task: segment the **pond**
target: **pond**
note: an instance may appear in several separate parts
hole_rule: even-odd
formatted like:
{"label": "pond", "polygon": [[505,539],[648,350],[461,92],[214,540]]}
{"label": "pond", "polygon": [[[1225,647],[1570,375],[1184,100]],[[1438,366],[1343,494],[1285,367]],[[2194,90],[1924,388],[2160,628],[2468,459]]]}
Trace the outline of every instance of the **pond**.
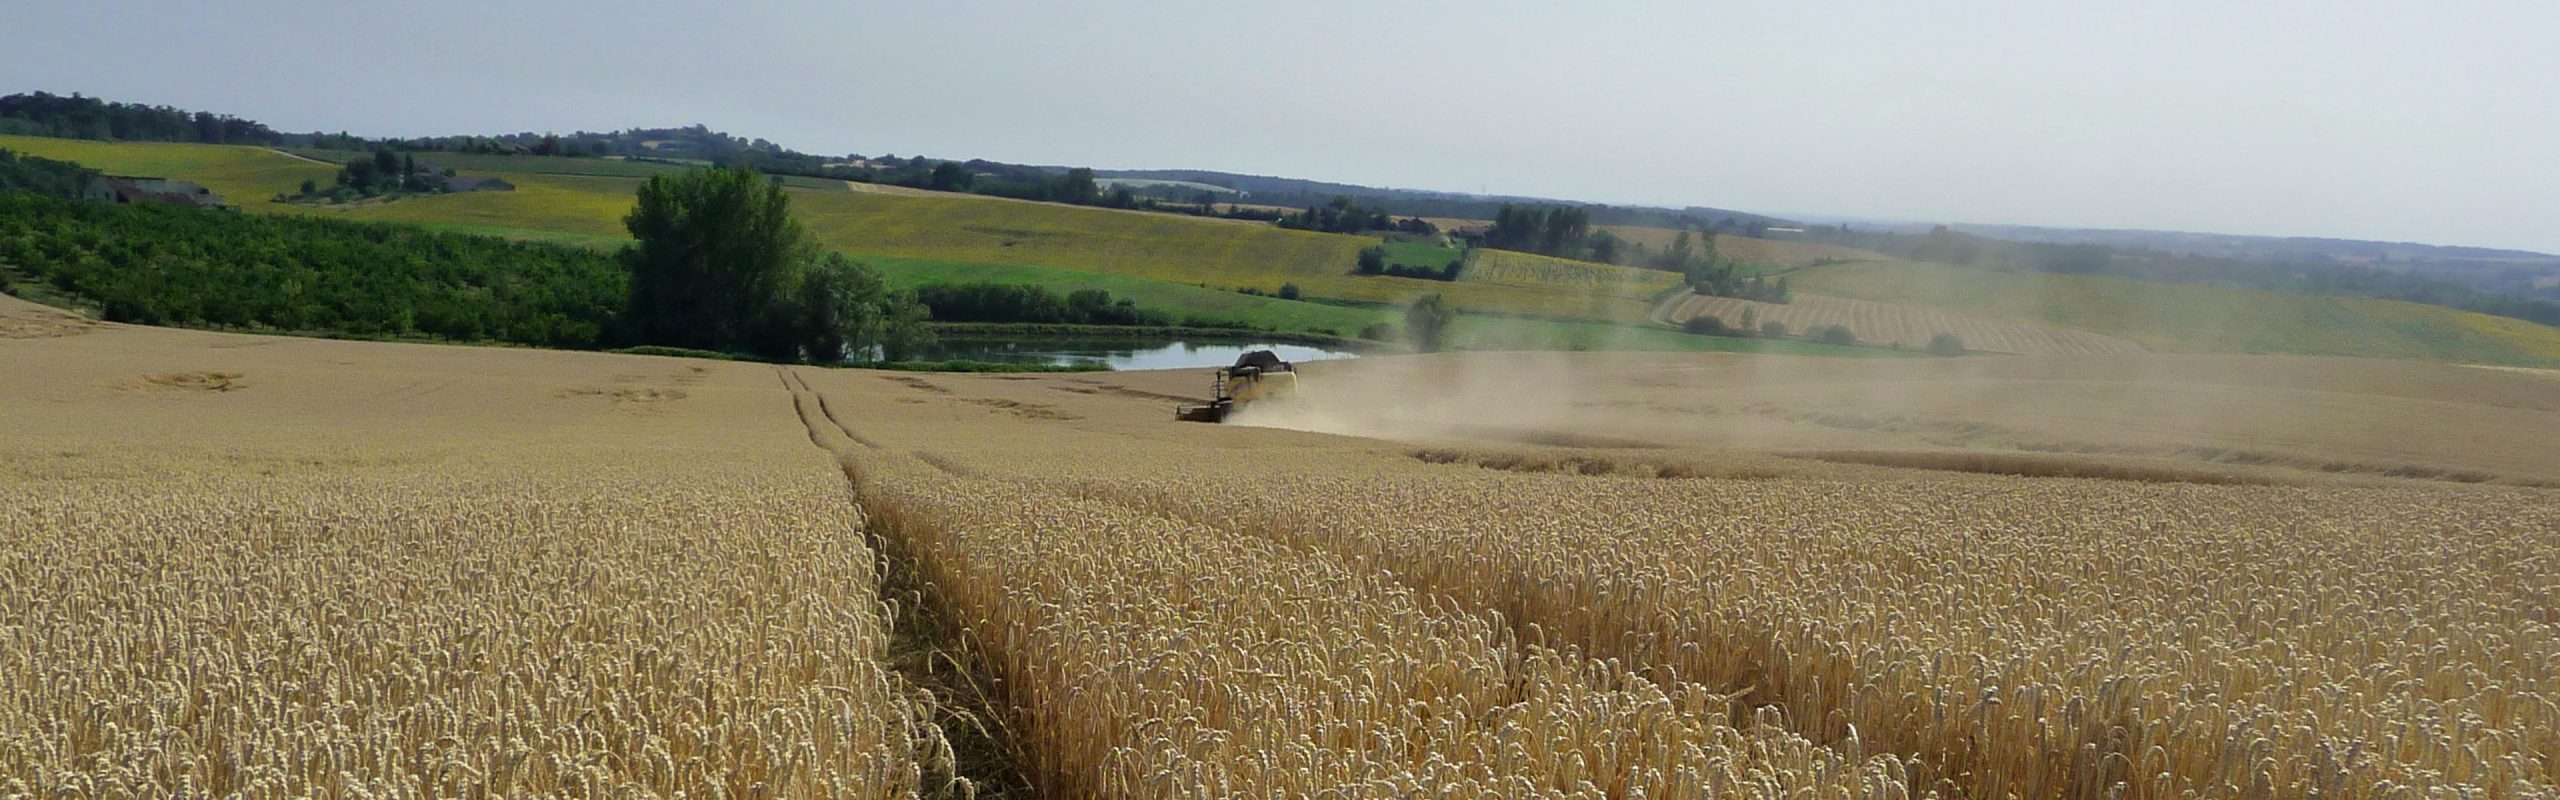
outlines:
{"label": "pond", "polygon": [[1255,350],[1271,349],[1285,361],[1296,362],[1358,357],[1355,353],[1310,346],[1233,339],[1215,340],[1187,337],[1060,337],[1014,336],[943,336],[937,346],[918,355],[919,360],[970,360],[999,363],[1027,363],[1065,366],[1100,363],[1116,370],[1182,369],[1231,366],[1242,354]]}

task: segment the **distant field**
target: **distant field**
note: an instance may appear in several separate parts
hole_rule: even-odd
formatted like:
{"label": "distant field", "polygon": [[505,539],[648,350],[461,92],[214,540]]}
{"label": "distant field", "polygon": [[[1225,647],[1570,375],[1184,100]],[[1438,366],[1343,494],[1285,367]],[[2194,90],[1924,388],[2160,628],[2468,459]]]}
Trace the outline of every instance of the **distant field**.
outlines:
{"label": "distant field", "polygon": [[123,143],[31,137],[0,136],[0,148],[47,158],[74,161],[106,173],[179,178],[194,181],[223,196],[225,201],[249,211],[270,211],[286,207],[271,201],[276,194],[295,191],[304,179],[330,183],[338,170],[334,167],[302,161],[261,148],[171,143]]}
{"label": "distant field", "polygon": [[1394,266],[1420,267],[1432,269],[1441,269],[1464,256],[1464,251],[1458,248],[1410,242],[1386,242],[1382,246],[1387,264]]}
{"label": "distant field", "polygon": [[[1716,245],[1719,255],[1730,260],[1794,267],[1824,261],[1890,261],[1892,257],[1869,251],[1823,244],[1747,237],[1726,234],[1716,236]],[[1667,250],[1674,242],[1681,231],[1666,228],[1627,226],[1597,226],[1628,241],[1642,244],[1656,251]]]}
{"label": "distant field", "polygon": [[1852,331],[1861,343],[1921,350],[1939,333],[1954,334],[1969,350],[2012,354],[2140,354],[2145,349],[2129,340],[2045,324],[1974,315],[1937,308],[1832,297],[1798,291],[1790,303],[1776,304],[1691,294],[1679,300],[1666,311],[1667,320],[1678,324],[1699,316],[1713,316],[1732,326],[1742,326],[1746,311],[1759,323],[1780,322],[1794,335],[1803,335],[1819,326],[1840,325]]}
{"label": "distant field", "polygon": [[1296,284],[1307,297],[1375,303],[1402,303],[1427,292],[1439,292],[1464,309],[1616,319],[1641,319],[1642,304],[1602,303],[1607,307],[1592,313],[1588,298],[1558,295],[1554,290],[1354,274],[1359,250],[1378,243],[1372,238],[1300,231],[1168,215],[952,195],[928,197],[802,193],[794,205],[826,244],[852,254],[992,264],[1034,264],[1224,289],[1249,288],[1275,293],[1284,284]]}
{"label": "distant field", "polygon": [[1362,328],[1392,316],[1388,311],[1287,300],[1153,280],[1041,266],[989,264],[898,258],[869,258],[864,261],[880,269],[892,288],[910,288],[924,284],[984,282],[1033,284],[1064,292],[1095,287],[1135,301],[1140,307],[1170,312],[1178,321],[1186,317],[1238,322],[1257,328],[1356,337]]}
{"label": "distant field", "polygon": [[1445,233],[1452,233],[1461,230],[1490,228],[1491,220],[1463,218],[1435,217],[1421,217],[1424,221],[1433,225]]}
{"label": "distant field", "polygon": [[2105,277],[2003,271],[1916,262],[1839,264],[1807,269],[1789,276],[1797,291],[1961,310],[1988,316],[2043,322],[2117,336],[2166,352],[2281,353],[2383,357],[2536,366],[2560,363],[2560,329],[2509,319],[2397,301],[2259,291],[2210,286],[2155,283]]}
{"label": "distant field", "polygon": [[1571,260],[1504,250],[1478,249],[1469,268],[1460,275],[1463,282],[1540,289],[1648,302],[1657,295],[1681,284],[1680,276],[1670,272]]}
{"label": "distant field", "polygon": [[1170,187],[1211,193],[1215,195],[1229,195],[1238,194],[1237,190],[1212,184],[1186,181],[1104,177],[1095,179],[1097,184],[1104,187],[1127,186],[1138,189]]}
{"label": "distant field", "polygon": [[464,193],[403,198],[389,203],[352,205],[346,207],[308,206],[309,213],[341,215],[348,219],[416,223],[458,223],[490,227],[555,231],[589,236],[620,237],[628,232],[620,220],[632,207],[637,179],[583,176],[506,173],[482,173],[498,175],[518,187],[513,191]]}

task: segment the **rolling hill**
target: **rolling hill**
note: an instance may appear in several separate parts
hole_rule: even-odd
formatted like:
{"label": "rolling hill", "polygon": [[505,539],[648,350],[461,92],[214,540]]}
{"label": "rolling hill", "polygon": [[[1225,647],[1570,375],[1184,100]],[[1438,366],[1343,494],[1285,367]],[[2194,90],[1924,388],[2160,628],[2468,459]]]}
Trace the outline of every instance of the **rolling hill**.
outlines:
{"label": "rolling hill", "polygon": [[[1357,253],[1374,238],[1285,230],[1258,224],[954,194],[853,192],[824,187],[794,189],[795,206],[823,244],[854,256],[897,265],[898,281],[943,280],[930,274],[991,275],[997,267],[1035,268],[1032,282],[1068,286],[1087,273],[1115,276],[1116,293],[1225,314],[1286,330],[1352,332],[1346,325],[1426,292],[1442,292],[1461,311],[1562,321],[1642,324],[1652,298],[1671,287],[1668,274],[1487,250],[1468,278],[1455,282],[1353,274]],[[2536,366],[2560,363],[2560,328],[2412,303],[1903,262],[1868,261],[1797,268],[1789,276],[1798,291],[1873,302],[1955,310],[1973,317],[2028,321],[2119,337],[2159,351],[2354,355]],[[477,157],[469,168],[516,183],[518,191],[432,196],[329,208],[272,202],[304,180],[329,181],[334,166],[259,147],[0,137],[0,148],[79,162],[108,172],[183,178],[205,184],[247,212],[328,214],[472,232],[610,246],[623,240],[622,220],[639,177],[567,173],[632,170],[630,163],[538,157]],[[1719,249],[1740,260],[1795,265],[1873,254],[1803,243],[1719,237]],[[1238,288],[1274,294],[1286,284],[1333,306],[1242,296]],[[1624,228],[1620,234],[1643,241],[1677,235],[1668,229]]]}
{"label": "rolling hill", "polygon": [[1922,262],[1864,262],[1813,267],[1789,274],[1796,290],[1851,298],[1958,310],[1988,316],[2045,323],[2121,337],[2161,352],[2339,355],[2537,366],[2560,363],[2560,330],[2512,319],[2400,301],[2262,291],[2205,285],[2156,283],[2117,278],[1974,268]]}
{"label": "rolling hill", "polygon": [[[1366,237],[1285,230],[1258,224],[957,194],[848,192],[837,189],[794,189],[794,207],[825,245],[854,256],[1057,267],[1222,290],[1249,289],[1269,293],[1293,283],[1308,297],[1369,304],[1397,304],[1436,290],[1465,310],[1612,320],[1640,319],[1642,306],[1616,307],[1594,317],[1580,297],[1560,296],[1552,289],[1488,284],[1466,284],[1353,274],[1359,250],[1376,242]],[[518,191],[456,194],[326,208],[273,203],[269,199],[307,179],[328,181],[333,167],[259,147],[99,142],[0,136],[0,148],[75,161],[112,172],[185,178],[205,183],[248,211],[336,214],[355,219],[412,223],[496,234],[609,241],[618,239],[639,177],[541,172],[593,165],[599,171],[619,162],[536,157],[475,157],[475,171],[515,182]],[[519,158],[527,171],[489,169],[508,164]]]}

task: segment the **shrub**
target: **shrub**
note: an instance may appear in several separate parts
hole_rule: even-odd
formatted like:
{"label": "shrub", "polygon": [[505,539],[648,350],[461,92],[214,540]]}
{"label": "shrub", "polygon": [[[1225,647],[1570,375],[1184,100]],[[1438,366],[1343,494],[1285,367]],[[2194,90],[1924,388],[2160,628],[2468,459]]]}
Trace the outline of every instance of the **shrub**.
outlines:
{"label": "shrub", "polygon": [[1719,336],[1728,336],[1735,335],[1736,331],[1725,323],[1719,316],[1700,315],[1686,320],[1682,326],[1684,332],[1696,335]]}
{"label": "shrub", "polygon": [[1967,351],[1961,340],[1953,334],[1942,332],[1935,335],[1928,344],[1927,350],[1931,355],[1940,356],[1963,356]]}
{"label": "shrub", "polygon": [[1759,328],[1761,336],[1765,338],[1783,338],[1789,335],[1789,331],[1785,323],[1775,320],[1769,320],[1762,323]]}
{"label": "shrub", "polygon": [[1836,325],[1826,325],[1815,329],[1810,333],[1812,339],[1820,343],[1846,346],[1857,344],[1857,339],[1853,332],[1844,326]]}
{"label": "shrub", "polygon": [[1404,310],[1405,330],[1413,347],[1420,352],[1437,352],[1444,345],[1444,336],[1448,323],[1455,317],[1455,310],[1449,307],[1442,296],[1436,292],[1423,295]]}
{"label": "shrub", "polygon": [[1384,246],[1372,246],[1359,251],[1356,270],[1361,274],[1380,274],[1386,269]]}

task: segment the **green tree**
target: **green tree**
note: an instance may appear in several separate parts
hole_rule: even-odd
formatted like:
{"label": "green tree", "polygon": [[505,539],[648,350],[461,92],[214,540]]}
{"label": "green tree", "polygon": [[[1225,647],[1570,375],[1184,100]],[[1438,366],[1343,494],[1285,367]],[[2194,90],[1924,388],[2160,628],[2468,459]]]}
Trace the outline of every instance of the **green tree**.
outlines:
{"label": "green tree", "polygon": [[1589,237],[1590,258],[1594,261],[1612,264],[1619,263],[1624,242],[1614,234],[1603,231]]}
{"label": "green tree", "polygon": [[799,284],[796,333],[803,357],[813,363],[834,363],[850,357],[867,357],[877,346],[885,323],[886,287],[878,273],[837,253],[830,253],[810,266]]}
{"label": "green tree", "polygon": [[1447,327],[1455,314],[1440,293],[1435,292],[1422,295],[1404,310],[1404,328],[1410,342],[1417,352],[1436,352],[1442,348]]}
{"label": "green tree", "polygon": [[1686,266],[1693,257],[1691,233],[1684,229],[1679,232],[1672,243],[1657,262],[1657,266],[1685,272]]}
{"label": "green tree", "polygon": [[792,217],[785,189],[744,168],[710,168],[650,177],[637,191],[637,203],[623,221],[636,242],[621,253],[631,276],[629,318],[635,338],[644,343],[719,350],[743,350],[770,358],[788,358],[800,350],[785,293],[797,289],[804,267],[817,252],[804,227]]}
{"label": "green tree", "polygon": [[1722,318],[1708,315],[1699,315],[1686,320],[1682,325],[1683,331],[1691,334],[1713,336],[1728,336],[1735,335],[1735,330],[1726,325]]}
{"label": "green tree", "polygon": [[1094,205],[1099,199],[1099,188],[1092,169],[1080,167],[1071,169],[1053,185],[1051,199],[1058,202],[1082,205]]}
{"label": "green tree", "polygon": [[885,308],[880,344],[883,360],[896,361],[911,359],[934,345],[935,337],[929,327],[930,313],[926,306],[916,300],[912,293],[900,292],[890,297]]}
{"label": "green tree", "polygon": [[928,179],[928,188],[943,191],[964,192],[970,189],[974,181],[975,176],[973,172],[958,162],[944,161],[935,166]]}

